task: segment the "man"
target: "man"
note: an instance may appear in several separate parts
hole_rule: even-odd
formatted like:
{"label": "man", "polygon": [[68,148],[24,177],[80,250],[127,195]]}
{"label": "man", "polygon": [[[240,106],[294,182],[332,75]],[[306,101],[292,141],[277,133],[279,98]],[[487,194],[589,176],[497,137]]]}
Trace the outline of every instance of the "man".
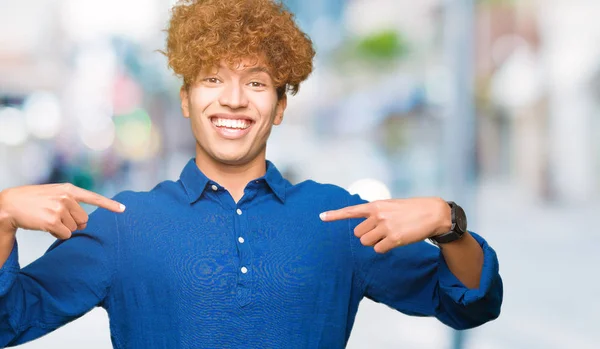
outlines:
{"label": "man", "polygon": [[[164,181],[148,192],[122,192],[112,200],[69,185],[30,186],[5,190],[0,197],[0,345],[7,346],[19,344],[39,337],[83,315],[97,305],[105,308],[109,315],[112,343],[115,348],[343,348],[348,340],[360,301],[364,296],[413,316],[434,316],[455,329],[475,327],[499,316],[503,290],[495,253],[480,236],[466,231],[466,217],[458,205],[438,198],[419,198],[366,202],[338,187],[309,181],[292,186],[265,157],[266,143],[273,125],[281,124],[286,106],[286,91],[296,94],[300,83],[310,75],[314,53],[310,40],[298,29],[290,14],[269,0],[199,0],[176,4],[169,28],[166,54],[172,69],[184,79],[180,94],[183,116],[189,119],[196,142],[196,155],[184,168],[178,181]],[[48,231],[59,238],[43,257],[20,270],[14,233],[18,227]],[[101,206],[88,217],[77,202],[85,202]],[[428,238],[438,243],[439,248],[425,242]]]}

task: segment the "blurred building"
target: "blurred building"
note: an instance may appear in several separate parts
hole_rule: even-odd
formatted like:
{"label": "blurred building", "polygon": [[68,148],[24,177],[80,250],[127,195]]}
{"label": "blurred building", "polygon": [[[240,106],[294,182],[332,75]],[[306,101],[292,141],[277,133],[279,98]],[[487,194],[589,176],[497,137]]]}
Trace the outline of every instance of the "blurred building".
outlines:
{"label": "blurred building", "polygon": [[587,1],[564,1],[536,2],[530,1],[511,4],[504,2],[490,2],[480,6],[477,16],[477,55],[480,159],[482,175],[511,177],[535,200],[585,202],[597,197],[599,187],[598,116],[597,74],[600,64],[600,49],[597,43],[600,27],[596,17],[600,12],[600,7]]}

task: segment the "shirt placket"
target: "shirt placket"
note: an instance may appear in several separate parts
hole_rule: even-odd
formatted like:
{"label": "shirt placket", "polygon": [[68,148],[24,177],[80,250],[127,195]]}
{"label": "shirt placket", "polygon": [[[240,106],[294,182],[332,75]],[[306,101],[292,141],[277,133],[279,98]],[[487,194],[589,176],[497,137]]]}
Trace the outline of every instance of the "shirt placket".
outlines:
{"label": "shirt placket", "polygon": [[239,305],[243,307],[251,302],[252,288],[252,280],[254,272],[252,263],[250,246],[251,240],[249,235],[248,216],[244,209],[239,203],[236,205],[235,216],[235,240],[238,252],[238,256],[239,260],[237,273],[238,275],[237,279],[236,296]]}

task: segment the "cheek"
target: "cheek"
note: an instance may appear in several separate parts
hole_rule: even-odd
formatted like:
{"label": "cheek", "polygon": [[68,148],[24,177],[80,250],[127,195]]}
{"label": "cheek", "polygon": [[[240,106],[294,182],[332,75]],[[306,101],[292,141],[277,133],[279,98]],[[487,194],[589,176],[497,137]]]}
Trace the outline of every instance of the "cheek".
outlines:
{"label": "cheek", "polygon": [[272,121],[274,115],[275,115],[277,108],[277,103],[276,94],[273,97],[265,95],[256,96],[252,101],[252,103],[259,113],[261,118],[266,119]]}
{"label": "cheek", "polygon": [[202,113],[217,102],[219,97],[219,89],[205,89],[199,88],[191,93],[190,104],[190,112],[195,116],[200,116],[200,113]]}

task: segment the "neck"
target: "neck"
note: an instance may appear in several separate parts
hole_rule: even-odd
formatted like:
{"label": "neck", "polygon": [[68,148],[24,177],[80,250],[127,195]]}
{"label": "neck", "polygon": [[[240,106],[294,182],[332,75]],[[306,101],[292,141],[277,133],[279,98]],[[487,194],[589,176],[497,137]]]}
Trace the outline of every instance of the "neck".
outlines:
{"label": "neck", "polygon": [[207,177],[216,182],[228,190],[236,203],[242,198],[247,183],[266,174],[266,155],[264,150],[250,162],[242,164],[227,164],[217,161],[208,155],[197,146],[196,153],[196,158],[195,162],[198,167]]}

